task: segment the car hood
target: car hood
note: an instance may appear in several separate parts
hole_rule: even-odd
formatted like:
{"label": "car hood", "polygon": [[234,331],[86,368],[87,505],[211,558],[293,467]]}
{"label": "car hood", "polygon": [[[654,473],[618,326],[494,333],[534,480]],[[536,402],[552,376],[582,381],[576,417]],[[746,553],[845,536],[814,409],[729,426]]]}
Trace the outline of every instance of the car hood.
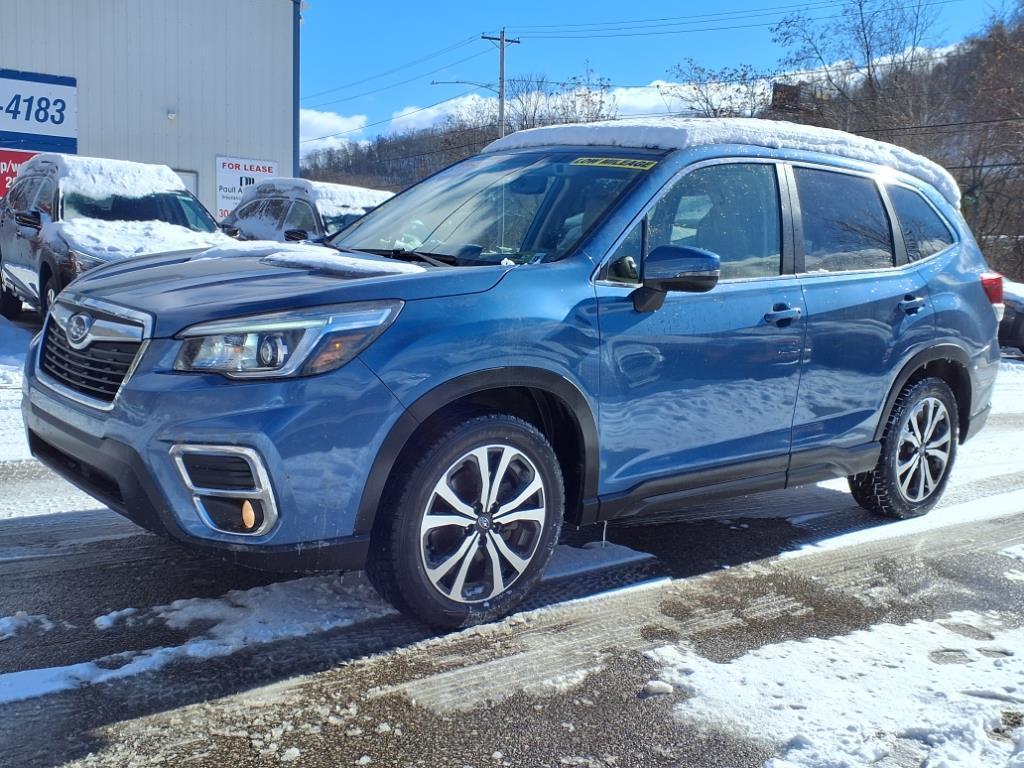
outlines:
{"label": "car hood", "polygon": [[119,262],[89,271],[69,286],[65,295],[69,300],[92,299],[140,311],[153,317],[153,336],[167,338],[196,323],[241,316],[357,301],[380,299],[413,300],[482,292],[491,289],[513,266],[453,267],[429,267],[376,256],[337,251],[323,246],[258,242],[235,243],[231,246],[212,249],[200,254],[151,256]]}
{"label": "car hood", "polygon": [[229,237],[221,232],[201,232],[161,221],[109,221],[86,218],[77,218],[72,220],[53,223],[47,227],[49,237],[58,237],[66,243],[69,248],[106,261],[114,261],[146,255],[180,252],[194,252],[233,242]]}

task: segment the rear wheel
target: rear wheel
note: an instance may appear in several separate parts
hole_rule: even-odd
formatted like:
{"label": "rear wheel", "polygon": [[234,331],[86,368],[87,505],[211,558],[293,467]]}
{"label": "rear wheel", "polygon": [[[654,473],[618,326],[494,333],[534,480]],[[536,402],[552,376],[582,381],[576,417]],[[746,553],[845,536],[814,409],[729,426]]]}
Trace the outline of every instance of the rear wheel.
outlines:
{"label": "rear wheel", "polygon": [[465,419],[431,440],[394,474],[397,483],[382,504],[373,537],[367,571],[376,588],[400,610],[431,625],[446,628],[466,626],[497,618],[513,611],[538,581],[558,539],[564,508],[564,493],[561,472],[553,450],[542,434],[529,423],[509,415],[488,415]]}
{"label": "rear wheel", "polygon": [[881,453],[874,469],[848,478],[851,492],[856,502],[868,511],[889,517],[906,518],[923,515],[935,506],[944,491],[955,459],[958,439],[957,403],[953,392],[945,382],[937,378],[927,378],[906,387],[897,399],[883,433]]}

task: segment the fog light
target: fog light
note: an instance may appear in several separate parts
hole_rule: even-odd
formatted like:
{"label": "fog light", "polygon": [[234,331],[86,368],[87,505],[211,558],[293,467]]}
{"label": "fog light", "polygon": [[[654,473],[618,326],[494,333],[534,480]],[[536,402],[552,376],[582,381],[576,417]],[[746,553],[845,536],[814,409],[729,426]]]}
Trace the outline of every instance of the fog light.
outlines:
{"label": "fog light", "polygon": [[243,527],[247,530],[251,530],[256,524],[256,514],[253,505],[249,500],[245,500],[242,505],[241,516]]}

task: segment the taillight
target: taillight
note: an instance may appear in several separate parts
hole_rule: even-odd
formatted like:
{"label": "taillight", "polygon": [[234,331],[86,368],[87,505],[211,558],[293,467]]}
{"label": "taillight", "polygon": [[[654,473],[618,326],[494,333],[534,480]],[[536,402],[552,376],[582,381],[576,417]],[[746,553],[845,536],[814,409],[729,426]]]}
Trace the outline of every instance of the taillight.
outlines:
{"label": "taillight", "polygon": [[1003,300],[1004,296],[1003,289],[1003,278],[1001,274],[992,272],[981,273],[980,279],[984,290],[997,315],[997,319],[1001,320],[1004,312],[1004,307]]}

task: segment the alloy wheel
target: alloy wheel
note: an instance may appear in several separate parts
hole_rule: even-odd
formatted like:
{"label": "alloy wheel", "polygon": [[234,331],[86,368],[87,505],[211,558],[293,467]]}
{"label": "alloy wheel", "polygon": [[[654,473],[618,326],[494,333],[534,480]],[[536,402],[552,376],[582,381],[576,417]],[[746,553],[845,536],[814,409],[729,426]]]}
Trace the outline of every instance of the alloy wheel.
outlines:
{"label": "alloy wheel", "polygon": [[546,495],[543,478],[532,460],[519,449],[506,444],[489,444],[474,449],[454,461],[436,481],[420,520],[420,553],[429,583],[444,597],[460,603],[478,603],[492,599],[507,590],[528,568],[540,542],[547,516]]}
{"label": "alloy wheel", "polygon": [[949,462],[952,433],[949,413],[942,401],[934,397],[928,397],[923,399],[912,408],[900,432],[899,445],[896,455],[896,476],[899,489],[904,498],[914,503],[923,501],[933,494],[942,481]]}

